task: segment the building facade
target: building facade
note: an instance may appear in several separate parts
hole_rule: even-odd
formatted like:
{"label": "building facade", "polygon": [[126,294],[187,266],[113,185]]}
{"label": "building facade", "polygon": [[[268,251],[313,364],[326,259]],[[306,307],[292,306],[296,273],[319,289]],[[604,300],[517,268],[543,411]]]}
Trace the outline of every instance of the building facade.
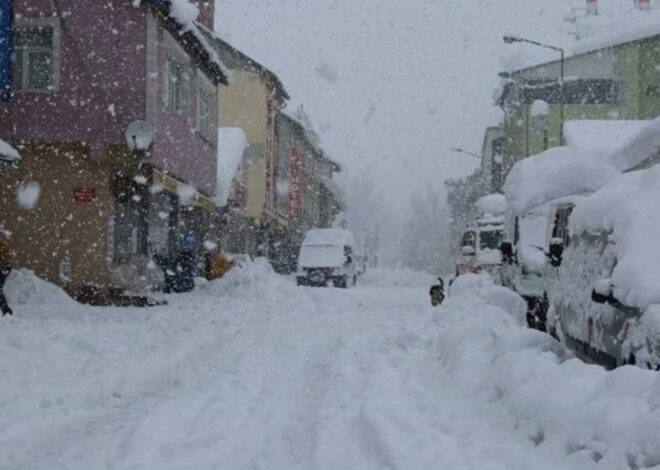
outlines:
{"label": "building facade", "polygon": [[283,108],[289,97],[280,80],[275,74],[222,39],[214,36],[209,30],[206,35],[223,63],[229,68],[232,80],[231,86],[219,96],[219,127],[243,128],[247,139],[247,147],[237,176],[234,181],[228,206],[224,208],[222,244],[225,251],[257,255],[264,254],[267,247],[267,226],[270,220],[277,219],[275,177],[277,146],[276,123],[278,111]]}
{"label": "building facade", "polygon": [[[518,159],[540,153],[544,148],[561,145],[560,138],[561,121],[560,116],[560,102],[564,102],[564,121],[590,119],[613,119],[628,120],[649,119],[660,116],[660,72],[656,66],[660,60],[660,35],[654,35],[577,53],[565,59],[565,78],[563,100],[559,82],[561,64],[559,60],[503,74],[504,88],[498,103],[505,112],[506,154]],[[532,105],[537,99],[548,103],[547,134],[533,126]]]}
{"label": "building facade", "polygon": [[[20,149],[23,158],[18,170],[0,170],[0,200],[4,208],[0,221],[12,234],[11,242],[19,266],[33,269],[39,276],[66,287],[74,296],[107,300],[110,292],[146,288],[160,274],[153,264],[154,255],[175,256],[183,232],[194,232],[199,242],[204,238],[215,194],[217,106],[219,87],[228,80],[222,64],[192,26],[170,16],[169,2],[91,2],[83,0],[18,0],[14,2],[12,85],[0,107],[0,135]],[[27,184],[37,188],[38,198],[26,207],[20,200]],[[100,24],[88,18],[105,18]]]}

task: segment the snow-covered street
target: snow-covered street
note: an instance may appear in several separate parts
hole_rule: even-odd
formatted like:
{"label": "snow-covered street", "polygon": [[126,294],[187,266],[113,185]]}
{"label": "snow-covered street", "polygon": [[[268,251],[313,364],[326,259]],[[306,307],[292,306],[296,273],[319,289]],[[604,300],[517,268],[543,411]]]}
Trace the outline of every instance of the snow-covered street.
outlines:
{"label": "snow-covered street", "polygon": [[[169,297],[169,305],[150,309],[97,309],[76,304],[53,287],[21,272],[8,281],[8,293],[18,315],[3,319],[0,334],[0,469],[403,469],[493,469],[622,468],[624,455],[639,468],[658,465],[657,439],[635,442],[636,456],[625,438],[614,445],[608,442],[621,435],[633,438],[626,426],[657,430],[658,405],[647,392],[660,384],[654,373],[631,368],[611,374],[571,359],[558,366],[563,353],[549,337],[519,327],[500,307],[517,311],[516,297],[492,286],[461,285],[442,310],[427,307],[427,277],[420,275],[383,271],[370,273],[359,287],[347,290],[302,288],[272,272],[265,264],[255,263],[190,294]],[[595,415],[585,426],[562,429],[562,417],[552,416],[553,399],[538,402],[538,411],[528,397],[542,375],[559,388],[580,382],[586,394],[562,392],[568,419],[580,420],[574,409],[588,396],[598,398],[603,379],[613,387],[622,380],[642,380],[646,390],[630,390],[619,404],[626,413],[618,416],[602,398],[599,415],[611,421],[612,429],[598,427],[601,443],[613,445],[595,456],[597,442],[582,432],[598,423]],[[514,360],[520,351],[533,351],[532,363]],[[480,330],[474,323],[490,316],[494,319]],[[574,447],[567,446],[565,439],[575,439]],[[488,291],[489,299],[479,297],[481,291]]]}

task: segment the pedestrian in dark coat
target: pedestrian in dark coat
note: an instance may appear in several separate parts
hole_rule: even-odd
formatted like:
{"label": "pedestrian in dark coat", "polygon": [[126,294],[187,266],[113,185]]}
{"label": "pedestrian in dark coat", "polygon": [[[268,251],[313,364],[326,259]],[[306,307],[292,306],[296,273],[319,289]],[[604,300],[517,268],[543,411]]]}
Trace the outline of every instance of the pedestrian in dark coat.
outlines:
{"label": "pedestrian in dark coat", "polygon": [[12,270],[13,264],[13,259],[5,233],[0,229],[0,309],[2,312],[2,316],[9,314],[9,315],[13,315],[13,313],[7,302],[4,292],[4,286],[7,278]]}
{"label": "pedestrian in dark coat", "polygon": [[438,278],[439,283],[431,286],[429,294],[430,294],[432,306],[437,306],[441,305],[445,298],[444,285],[442,278]]}

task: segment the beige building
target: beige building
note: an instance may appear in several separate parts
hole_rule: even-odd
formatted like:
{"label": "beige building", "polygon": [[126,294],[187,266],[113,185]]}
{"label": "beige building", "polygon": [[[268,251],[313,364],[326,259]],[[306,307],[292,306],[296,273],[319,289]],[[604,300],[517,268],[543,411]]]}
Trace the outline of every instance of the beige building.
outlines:
{"label": "beige building", "polygon": [[278,111],[283,108],[289,97],[278,77],[274,73],[236,49],[225,41],[214,36],[208,31],[208,39],[215,47],[217,54],[230,71],[231,85],[219,95],[219,127],[231,127],[244,129],[247,140],[247,145],[239,171],[233,183],[229,201],[224,211],[222,242],[223,248],[228,251],[258,254],[265,235],[265,226],[270,218],[276,218],[274,170],[276,162],[276,122]]}

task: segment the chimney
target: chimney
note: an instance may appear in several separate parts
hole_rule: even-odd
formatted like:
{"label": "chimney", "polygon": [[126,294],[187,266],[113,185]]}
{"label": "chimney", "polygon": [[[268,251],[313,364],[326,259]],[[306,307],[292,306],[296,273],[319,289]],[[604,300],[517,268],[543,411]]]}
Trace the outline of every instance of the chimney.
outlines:
{"label": "chimney", "polygon": [[199,12],[198,21],[207,28],[212,31],[214,30],[214,17],[215,13],[214,8],[215,0],[194,0],[194,2],[198,8],[200,13]]}
{"label": "chimney", "polygon": [[639,10],[650,10],[650,0],[635,0],[636,5]]}
{"label": "chimney", "polygon": [[587,14],[590,15],[598,15],[598,0],[587,0]]}

